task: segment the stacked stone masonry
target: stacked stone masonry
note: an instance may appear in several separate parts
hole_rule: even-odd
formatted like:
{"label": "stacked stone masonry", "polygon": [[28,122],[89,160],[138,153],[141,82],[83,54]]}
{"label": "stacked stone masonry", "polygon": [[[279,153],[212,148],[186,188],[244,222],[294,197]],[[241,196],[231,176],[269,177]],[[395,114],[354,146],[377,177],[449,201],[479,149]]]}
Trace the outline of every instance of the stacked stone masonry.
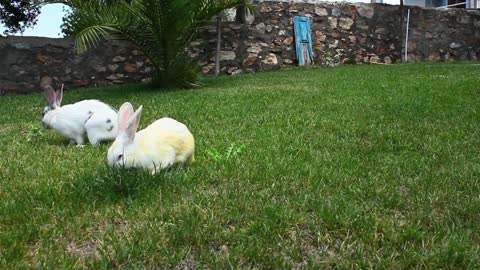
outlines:
{"label": "stacked stone masonry", "polygon": [[[315,65],[322,65],[381,63],[397,63],[401,61],[402,47],[399,6],[379,4],[357,4],[322,2],[315,0],[299,1],[277,1],[256,1],[255,18],[251,24],[231,22],[223,22],[223,29],[221,59],[222,72],[229,74],[265,71],[296,65],[296,56],[293,29],[293,16],[311,16],[312,36]],[[152,69],[144,55],[137,49],[125,43],[107,42],[83,55],[75,54],[73,40],[30,37],[9,37],[0,39],[0,94],[39,92],[41,80],[52,80],[56,88],[64,82],[67,88],[82,86],[97,86],[145,81],[149,79]],[[444,10],[411,7],[408,49],[408,58],[409,62],[428,61],[447,61],[480,60],[480,11],[476,10],[454,9]],[[189,55],[196,60],[205,74],[212,73],[215,65],[216,29],[213,24],[198,35],[188,49]]]}

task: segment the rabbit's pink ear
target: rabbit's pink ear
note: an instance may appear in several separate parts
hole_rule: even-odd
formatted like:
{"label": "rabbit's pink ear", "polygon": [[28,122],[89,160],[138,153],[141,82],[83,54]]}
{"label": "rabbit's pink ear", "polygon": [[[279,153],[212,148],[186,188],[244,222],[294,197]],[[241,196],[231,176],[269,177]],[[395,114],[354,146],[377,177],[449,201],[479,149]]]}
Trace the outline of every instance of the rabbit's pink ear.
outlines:
{"label": "rabbit's pink ear", "polygon": [[125,134],[127,135],[128,139],[133,141],[134,138],[139,125],[140,120],[142,111],[143,109],[143,105],[141,105],[137,110],[130,118],[127,123],[127,128],[126,126]]}
{"label": "rabbit's pink ear", "polygon": [[45,88],[45,92],[47,99],[48,106],[52,109],[56,107],[56,95],[53,89],[53,88],[49,87],[51,86]]}
{"label": "rabbit's pink ear", "polygon": [[56,91],[55,92],[55,98],[56,106],[60,107],[61,105],[61,104],[63,97],[63,92],[64,84],[62,84],[61,89],[60,89]]}
{"label": "rabbit's pink ear", "polygon": [[134,113],[134,110],[132,104],[128,102],[125,102],[120,108],[118,113],[119,115],[119,132],[122,132],[126,130],[127,124],[127,123],[130,118]]}

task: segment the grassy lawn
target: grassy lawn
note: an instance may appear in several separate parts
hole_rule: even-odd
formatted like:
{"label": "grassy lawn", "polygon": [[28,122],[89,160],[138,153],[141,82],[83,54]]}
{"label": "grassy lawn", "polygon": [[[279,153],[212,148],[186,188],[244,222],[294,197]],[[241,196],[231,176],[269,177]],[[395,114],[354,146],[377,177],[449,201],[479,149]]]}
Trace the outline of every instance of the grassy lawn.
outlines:
{"label": "grassy lawn", "polygon": [[63,98],[65,104],[88,98],[101,99],[118,108],[124,101],[131,101],[135,107],[144,104],[141,128],[163,116],[173,117],[189,126],[196,139],[196,162],[188,168],[174,168],[153,177],[141,170],[109,170],[105,164],[108,144],[79,148],[68,145],[68,141],[50,130],[41,129],[39,120],[45,101],[42,95],[0,97],[0,268],[94,268],[200,268],[277,268],[474,269],[480,266],[480,64],[439,63],[380,66],[349,66],[326,69],[296,70],[205,79],[208,87],[196,90],[151,91],[139,85],[68,91]]}

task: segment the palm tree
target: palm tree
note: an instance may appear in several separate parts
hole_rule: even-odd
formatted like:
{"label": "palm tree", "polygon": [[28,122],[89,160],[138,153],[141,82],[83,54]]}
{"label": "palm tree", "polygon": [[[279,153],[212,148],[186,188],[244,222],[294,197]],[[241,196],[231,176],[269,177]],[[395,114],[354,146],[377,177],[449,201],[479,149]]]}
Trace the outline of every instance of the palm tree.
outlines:
{"label": "palm tree", "polygon": [[152,82],[159,87],[166,87],[177,86],[186,87],[194,85],[197,81],[199,72],[194,62],[185,54],[185,49],[200,29],[210,23],[212,18],[221,11],[225,9],[246,5],[247,0],[117,0],[51,0],[47,2],[61,2],[70,6],[75,10],[75,22],[72,26],[72,32],[75,37],[76,50],[81,53],[97,45],[103,38],[112,39],[124,39],[131,42],[149,58],[156,71]]}

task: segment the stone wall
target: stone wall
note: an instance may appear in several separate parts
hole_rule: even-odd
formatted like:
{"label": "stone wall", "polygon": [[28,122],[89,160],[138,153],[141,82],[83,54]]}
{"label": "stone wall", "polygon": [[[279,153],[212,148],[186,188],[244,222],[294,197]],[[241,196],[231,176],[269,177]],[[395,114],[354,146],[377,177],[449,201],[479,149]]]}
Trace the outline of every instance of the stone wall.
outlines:
{"label": "stone wall", "polygon": [[0,39],[0,94],[41,92],[40,81],[52,79],[54,87],[58,87],[64,82],[67,88],[85,86],[100,86],[121,83],[138,82],[148,77],[152,67],[147,66],[149,62],[140,51],[134,49],[126,43],[118,43],[105,42],[100,46],[82,55],[76,54],[74,50],[74,40],[67,38],[61,39],[30,37],[9,37]]}
{"label": "stone wall", "polygon": [[[401,61],[400,14],[398,6],[378,4],[320,3],[316,0],[310,0],[305,2],[277,0],[256,2],[255,19],[251,24],[231,23],[223,23],[223,42],[221,56],[222,72],[232,74],[272,70],[287,66],[296,65],[296,61],[292,22],[294,16],[311,16],[315,65],[323,65],[378,63],[397,63]],[[127,44],[106,42],[97,48],[83,55],[74,54],[73,40],[27,37],[0,38],[0,94],[13,93],[26,93],[40,91],[40,81],[51,78],[55,88],[64,82],[67,87],[105,85],[120,83],[138,82],[149,78],[151,69],[142,53]],[[409,44],[409,61],[429,61],[480,60],[480,11],[460,9],[440,10],[411,7],[411,14]],[[189,54],[198,61],[204,73],[212,73],[214,68],[216,32],[213,24],[200,34],[198,38],[190,44]]]}
{"label": "stone wall", "polygon": [[[349,63],[361,64],[366,63],[400,63],[402,58],[402,49],[399,6],[379,4],[360,4],[321,2],[317,0],[308,0],[303,3],[299,0],[293,1],[275,1],[262,1],[257,4],[255,19],[251,25],[243,25],[234,23],[226,24],[224,28],[224,41],[222,55],[223,70],[228,73],[236,73],[246,71],[268,70],[296,64],[296,60],[292,22],[294,16],[310,16],[312,25],[312,38],[316,65],[333,65]],[[408,49],[408,62],[428,61],[480,60],[480,10],[451,9],[447,10],[427,9],[416,7],[405,7],[405,15],[407,8],[411,9]],[[197,41],[193,42],[190,51],[202,64],[204,72],[212,72],[214,67],[215,41],[215,29],[212,25]]]}

